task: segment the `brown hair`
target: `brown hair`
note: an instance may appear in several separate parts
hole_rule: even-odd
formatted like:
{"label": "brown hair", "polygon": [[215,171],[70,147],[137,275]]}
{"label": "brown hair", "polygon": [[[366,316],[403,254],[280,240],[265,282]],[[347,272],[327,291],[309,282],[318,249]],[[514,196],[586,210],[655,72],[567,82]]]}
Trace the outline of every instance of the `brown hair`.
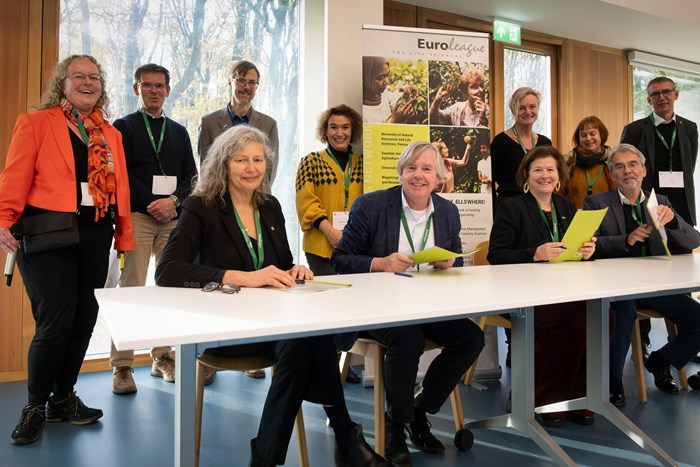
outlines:
{"label": "brown hair", "polygon": [[559,176],[559,181],[562,187],[565,186],[568,179],[568,173],[565,169],[563,156],[559,150],[553,146],[538,146],[527,152],[527,153],[522,160],[516,172],[516,185],[522,190],[528,178],[528,173],[533,162],[537,160],[549,157],[553,157],[556,161],[557,165],[557,169]]}
{"label": "brown hair", "polygon": [[319,140],[325,144],[327,142],[327,138],[326,134],[329,120],[333,116],[343,116],[348,118],[351,123],[351,143],[355,143],[360,140],[362,133],[362,118],[359,113],[349,106],[342,104],[326,109],[319,117],[317,123],[316,135]]}
{"label": "brown hair", "polygon": [[576,128],[572,137],[572,144],[576,147],[580,147],[580,132],[588,128],[593,128],[597,129],[600,135],[601,139],[601,147],[604,146],[607,141],[609,135],[609,131],[603,123],[598,117],[594,116],[587,116],[582,119],[578,124]]}

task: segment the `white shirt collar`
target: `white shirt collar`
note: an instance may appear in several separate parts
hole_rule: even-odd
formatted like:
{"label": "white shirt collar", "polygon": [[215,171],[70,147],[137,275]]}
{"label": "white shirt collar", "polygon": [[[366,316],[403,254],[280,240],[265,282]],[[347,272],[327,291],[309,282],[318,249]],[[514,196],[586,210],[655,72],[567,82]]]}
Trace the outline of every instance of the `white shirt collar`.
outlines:
{"label": "white shirt collar", "polygon": [[672,121],[676,122],[676,116],[675,112],[671,119],[667,120],[665,120],[654,112],[652,112],[654,117],[654,126],[658,126],[660,124],[664,123],[668,123]]}
{"label": "white shirt collar", "polygon": [[405,197],[403,190],[401,192],[402,208],[406,214],[407,220],[410,219],[414,222],[418,222],[424,219],[416,219],[414,213],[418,212],[422,212],[424,218],[425,218],[434,212],[434,207],[431,195],[429,198],[429,203],[427,209],[422,211],[416,211],[410,208]]}
{"label": "white shirt collar", "polygon": [[141,111],[152,118],[156,119],[165,117],[165,114],[163,109],[161,109],[161,112],[159,116],[154,115],[143,108],[138,109]]}
{"label": "white shirt collar", "polygon": [[[617,192],[620,198],[622,205],[630,205],[630,206],[637,202],[636,201],[636,200],[633,202],[627,199],[618,188]],[[643,203],[646,199],[646,197],[643,190],[642,189],[641,194],[640,203]]]}

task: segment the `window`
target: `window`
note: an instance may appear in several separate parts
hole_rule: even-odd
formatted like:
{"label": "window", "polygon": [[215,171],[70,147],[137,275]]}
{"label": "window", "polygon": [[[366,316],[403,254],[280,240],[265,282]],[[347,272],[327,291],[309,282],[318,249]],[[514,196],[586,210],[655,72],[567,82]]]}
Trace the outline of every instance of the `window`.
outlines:
{"label": "window", "polygon": [[[260,83],[253,106],[276,119],[278,123],[280,146],[279,166],[273,192],[280,201],[284,210],[291,249],[296,253],[299,244],[294,182],[297,165],[297,137],[300,0],[135,0],[126,2],[119,0],[60,0],[59,57],[85,53],[95,56],[107,74],[107,91],[111,101],[110,121],[137,110],[137,99],[132,90],[133,73],[138,66],[151,62],[165,66],[171,73],[171,93],[165,104],[165,113],[188,128],[196,158],[197,133],[200,116],[224,107],[231,97],[227,83],[229,70],[234,60],[245,59],[254,62],[261,71]],[[109,348],[109,337],[103,329],[96,328],[88,353],[107,352]]]}

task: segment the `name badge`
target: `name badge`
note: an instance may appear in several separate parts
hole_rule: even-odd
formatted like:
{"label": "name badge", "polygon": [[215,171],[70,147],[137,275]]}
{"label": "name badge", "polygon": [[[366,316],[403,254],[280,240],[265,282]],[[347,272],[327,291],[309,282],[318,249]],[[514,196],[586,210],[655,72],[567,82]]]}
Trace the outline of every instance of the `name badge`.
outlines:
{"label": "name badge", "polygon": [[667,172],[669,171],[660,171],[659,174],[659,186],[662,188],[684,188],[683,173],[682,171]]}
{"label": "name badge", "polygon": [[333,212],[333,219],[332,224],[334,228],[342,231],[347,223],[349,216],[349,212]]}
{"label": "name badge", "polygon": [[86,182],[81,182],[81,195],[82,193],[81,200],[81,206],[94,206],[94,201],[92,196],[89,192],[88,187],[88,183]]}
{"label": "name badge", "polygon": [[170,195],[176,191],[177,185],[177,176],[153,176],[152,193],[155,195]]}

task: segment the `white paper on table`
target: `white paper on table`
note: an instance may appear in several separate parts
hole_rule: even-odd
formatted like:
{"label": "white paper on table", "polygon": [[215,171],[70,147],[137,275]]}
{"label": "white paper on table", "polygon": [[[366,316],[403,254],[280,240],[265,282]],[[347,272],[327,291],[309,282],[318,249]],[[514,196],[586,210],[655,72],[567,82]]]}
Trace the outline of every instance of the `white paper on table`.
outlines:
{"label": "white paper on table", "polygon": [[672,256],[667,246],[668,240],[667,233],[664,227],[660,223],[658,216],[658,209],[659,203],[653,188],[647,200],[646,207],[650,218],[655,228],[659,231],[663,245],[669,258],[673,257]]}

